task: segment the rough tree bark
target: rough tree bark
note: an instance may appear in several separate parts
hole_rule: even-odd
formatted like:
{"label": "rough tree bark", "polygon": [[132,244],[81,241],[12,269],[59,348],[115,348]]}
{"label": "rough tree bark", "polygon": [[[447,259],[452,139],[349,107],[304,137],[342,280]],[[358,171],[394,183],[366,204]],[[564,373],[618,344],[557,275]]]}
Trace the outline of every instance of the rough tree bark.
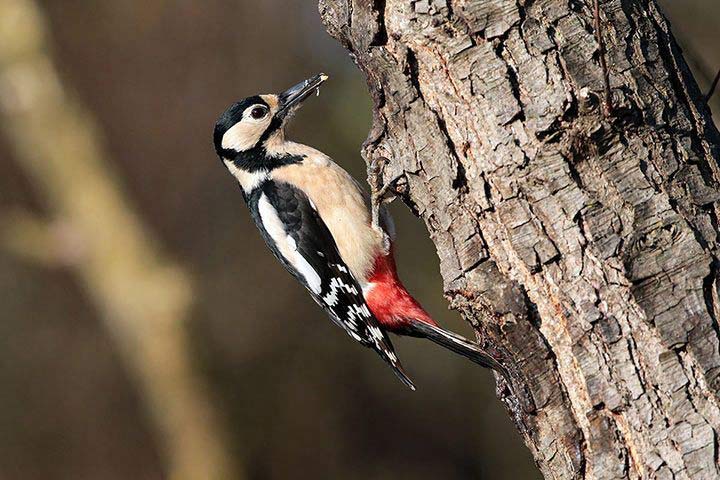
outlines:
{"label": "rough tree bark", "polygon": [[718,279],[719,134],[655,0],[605,0],[599,6],[614,109],[603,116],[604,76],[594,31],[592,0],[320,0],[320,10],[329,32],[346,46],[366,76],[375,103],[373,128],[363,148],[364,158],[388,157],[385,179],[402,175],[402,198],[424,221],[437,248],[446,294],[490,348],[508,352],[537,405],[531,412],[515,409],[506,390],[501,392],[545,478],[718,478],[720,341]]}

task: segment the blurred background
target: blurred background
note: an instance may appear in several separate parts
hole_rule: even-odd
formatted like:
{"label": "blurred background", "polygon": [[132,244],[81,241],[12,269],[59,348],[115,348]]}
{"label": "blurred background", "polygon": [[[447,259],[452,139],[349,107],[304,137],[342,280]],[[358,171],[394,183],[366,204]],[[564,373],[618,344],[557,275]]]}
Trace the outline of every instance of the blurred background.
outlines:
{"label": "blurred background", "polygon": [[[370,126],[371,104],[362,77],[344,50],[324,32],[314,1],[144,0],[101,2],[86,0],[0,0],[0,479],[320,478],[363,479],[539,479],[535,465],[496,397],[492,375],[447,352],[416,340],[398,339],[394,342],[419,391],[408,393],[376,356],[355,344],[332,323],[267,251],[247,214],[238,187],[214,155],[211,134],[216,117],[231,101],[251,94],[276,92],[321,70],[331,75],[319,98],[309,100],[292,125],[291,136],[322,150],[361,180],[366,169],[358,152]],[[407,285],[441,323],[468,336],[472,333],[443,300],[436,255],[423,227],[403,206],[392,206],[399,232],[399,269]],[[664,1],[663,7],[704,91],[720,65],[720,4],[714,0]]]}

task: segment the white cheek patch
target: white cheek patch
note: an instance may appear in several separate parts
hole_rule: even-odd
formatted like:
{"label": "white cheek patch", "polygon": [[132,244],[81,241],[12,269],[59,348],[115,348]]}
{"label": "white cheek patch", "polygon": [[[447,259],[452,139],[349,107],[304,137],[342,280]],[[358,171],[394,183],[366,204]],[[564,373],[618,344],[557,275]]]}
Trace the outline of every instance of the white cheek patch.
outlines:
{"label": "white cheek patch", "polygon": [[244,118],[227,130],[223,136],[221,144],[224,149],[230,149],[240,152],[248,150],[255,146],[267,127],[268,121],[254,121],[251,119]]}
{"label": "white cheek patch", "polygon": [[249,172],[239,168],[231,161],[223,158],[223,161],[230,172],[238,181],[246,194],[251,192],[265,180],[268,178],[268,174],[267,170],[260,170],[253,172]]}
{"label": "white cheek patch", "polygon": [[275,208],[271,205],[266,196],[262,194],[258,202],[258,209],[263,226],[267,232],[276,244],[280,252],[283,256],[304,278],[309,289],[318,296],[321,292],[321,278],[304,257],[298,251],[294,239],[287,234],[282,223],[277,214]]}

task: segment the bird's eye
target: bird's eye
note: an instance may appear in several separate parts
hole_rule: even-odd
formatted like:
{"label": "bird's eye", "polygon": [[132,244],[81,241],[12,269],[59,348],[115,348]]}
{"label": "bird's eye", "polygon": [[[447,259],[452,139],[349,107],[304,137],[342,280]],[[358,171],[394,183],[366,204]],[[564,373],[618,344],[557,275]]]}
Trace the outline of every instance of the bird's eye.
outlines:
{"label": "bird's eye", "polygon": [[251,111],[251,117],[255,119],[259,119],[265,116],[268,110],[264,107],[257,106],[259,107],[254,107]]}

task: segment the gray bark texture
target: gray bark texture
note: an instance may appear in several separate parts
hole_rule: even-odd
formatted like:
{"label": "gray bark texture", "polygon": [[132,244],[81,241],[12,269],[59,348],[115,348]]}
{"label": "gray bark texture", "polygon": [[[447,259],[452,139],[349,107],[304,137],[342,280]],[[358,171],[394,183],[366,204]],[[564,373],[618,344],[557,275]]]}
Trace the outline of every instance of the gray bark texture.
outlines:
{"label": "gray bark texture", "polygon": [[524,408],[501,383],[498,390],[546,479],[612,479],[617,478],[708,479],[720,477],[718,462],[720,359],[718,229],[720,135],[665,20],[654,0],[607,0],[600,2],[600,21],[612,95],[612,111],[604,116],[604,76],[600,43],[595,39],[593,0],[320,0],[320,10],[329,32],[346,47],[366,76],[375,105],[373,127],[362,150],[366,160],[386,156],[385,181],[399,176],[398,190],[405,203],[424,220],[437,249],[446,297],[476,329],[480,343],[508,359],[534,401],[534,408]]}

